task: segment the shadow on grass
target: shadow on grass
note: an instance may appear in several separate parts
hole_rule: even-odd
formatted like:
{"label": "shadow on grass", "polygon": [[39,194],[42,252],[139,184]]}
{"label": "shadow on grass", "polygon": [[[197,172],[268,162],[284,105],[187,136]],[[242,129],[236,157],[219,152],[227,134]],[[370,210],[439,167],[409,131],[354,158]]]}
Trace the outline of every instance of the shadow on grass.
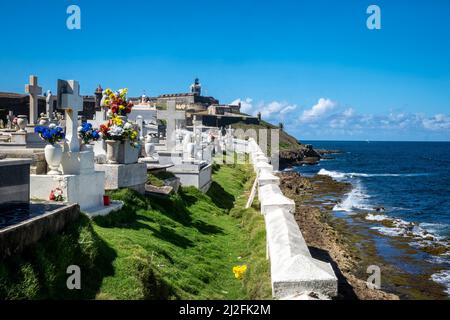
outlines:
{"label": "shadow on grass", "polygon": [[[153,210],[188,228],[194,228],[199,232],[203,234],[223,234],[222,228],[207,223],[201,220],[195,220],[191,218],[191,213],[186,207],[186,203],[195,203],[200,199],[183,191],[178,195],[170,197],[163,197],[150,195],[144,196],[137,193],[131,190],[121,190],[111,194],[114,199],[125,201],[125,205],[122,210],[112,213],[107,216],[96,217],[94,220],[97,225],[104,228],[119,228],[135,230],[147,229],[157,238],[182,248],[186,248],[194,246],[193,242],[187,238],[181,235],[175,230],[169,227],[162,225],[163,222],[157,220],[157,216],[153,217],[151,212],[145,212],[148,210]],[[149,224],[158,224],[160,228],[156,228]]]}
{"label": "shadow on grass", "polygon": [[230,210],[234,207],[235,197],[229,193],[225,191],[225,189],[217,183],[213,181],[210,188],[207,193],[207,194],[211,199],[216,206],[222,209],[229,210]]}
{"label": "shadow on grass", "polygon": [[[94,299],[101,288],[103,278],[114,275],[113,261],[117,258],[116,251],[107,245],[95,232],[90,221],[86,216],[82,215],[79,220],[69,226],[61,234],[53,235],[43,239],[36,245],[28,248],[21,254],[0,262],[0,299],[56,299],[60,300],[81,299]],[[67,268],[72,265],[80,267],[82,273],[81,282],[82,290],[69,290],[66,283],[70,275],[66,274]]]}

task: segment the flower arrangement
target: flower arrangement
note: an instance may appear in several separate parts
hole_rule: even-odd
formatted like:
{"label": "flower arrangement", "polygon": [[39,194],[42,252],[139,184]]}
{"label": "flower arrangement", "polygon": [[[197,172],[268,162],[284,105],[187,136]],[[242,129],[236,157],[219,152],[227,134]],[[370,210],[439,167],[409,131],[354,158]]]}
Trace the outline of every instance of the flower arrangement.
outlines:
{"label": "flower arrangement", "polygon": [[92,124],[88,123],[83,123],[78,129],[78,134],[79,138],[83,141],[84,144],[88,144],[92,141],[97,141],[101,138],[100,133],[97,129],[93,129]]}
{"label": "flower arrangement", "polygon": [[118,90],[117,92],[113,92],[112,90],[108,88],[103,92],[103,98],[101,102],[101,106],[108,109],[108,115],[110,116],[114,115],[125,116],[130,113],[131,113],[133,105],[134,105],[131,101],[127,101],[127,96],[128,90],[127,88]]}
{"label": "flower arrangement", "polygon": [[233,272],[235,276],[235,278],[239,280],[243,279],[243,277],[247,270],[247,265],[243,265],[241,266],[237,266],[233,267]]}
{"label": "flower arrangement", "polygon": [[65,139],[65,135],[63,131],[63,128],[59,127],[54,124],[50,124],[49,127],[41,126],[37,126],[34,131],[44,140],[53,145]]}
{"label": "flower arrangement", "polygon": [[135,125],[128,121],[124,120],[115,114],[113,114],[110,119],[106,124],[100,126],[100,132],[102,136],[105,140],[110,140],[123,141],[128,140],[133,147],[138,147],[139,145],[138,136],[138,132],[135,127]]}
{"label": "flower arrangement", "polygon": [[51,191],[49,198],[50,201],[63,202],[65,200],[64,198],[62,189],[58,188],[55,188],[57,189]]}

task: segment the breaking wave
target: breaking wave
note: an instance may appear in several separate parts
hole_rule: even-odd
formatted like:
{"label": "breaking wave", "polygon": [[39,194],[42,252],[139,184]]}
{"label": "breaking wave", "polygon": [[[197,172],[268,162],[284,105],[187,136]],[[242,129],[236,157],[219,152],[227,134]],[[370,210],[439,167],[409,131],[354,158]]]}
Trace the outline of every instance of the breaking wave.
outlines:
{"label": "breaking wave", "polygon": [[440,272],[432,275],[431,278],[434,281],[445,286],[446,288],[445,292],[450,296],[450,270],[444,270]]}
{"label": "breaking wave", "polygon": [[355,173],[345,173],[337,171],[330,171],[325,169],[321,169],[318,173],[318,175],[322,175],[329,176],[334,179],[341,180],[348,178],[360,177],[364,177],[368,178],[373,177],[414,177],[427,176],[431,174],[427,173],[422,173],[400,174],[392,174],[388,173],[384,174],[377,174]]}

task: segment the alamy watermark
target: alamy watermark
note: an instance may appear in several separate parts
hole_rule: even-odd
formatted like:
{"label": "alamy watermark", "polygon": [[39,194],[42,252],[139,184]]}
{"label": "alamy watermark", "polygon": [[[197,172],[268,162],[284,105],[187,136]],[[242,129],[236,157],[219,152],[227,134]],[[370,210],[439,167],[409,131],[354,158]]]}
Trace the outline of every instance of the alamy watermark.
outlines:
{"label": "alamy watermark", "polygon": [[71,5],[67,8],[66,13],[70,16],[68,16],[66,21],[66,25],[69,30],[80,30],[81,28],[81,10],[79,6],[77,5]]}
{"label": "alamy watermark", "polygon": [[66,273],[70,275],[67,279],[66,284],[67,288],[70,290],[81,290],[81,270],[79,266],[75,265],[72,265],[67,268]]}
{"label": "alamy watermark", "polygon": [[366,283],[368,288],[371,289],[377,289],[377,290],[381,289],[381,271],[380,267],[375,265],[372,265],[368,267],[366,272],[371,275],[367,279]]}
{"label": "alamy watermark", "polygon": [[370,5],[367,9],[366,13],[370,16],[367,18],[366,25],[369,30],[380,30],[381,28],[381,8],[377,5]]}

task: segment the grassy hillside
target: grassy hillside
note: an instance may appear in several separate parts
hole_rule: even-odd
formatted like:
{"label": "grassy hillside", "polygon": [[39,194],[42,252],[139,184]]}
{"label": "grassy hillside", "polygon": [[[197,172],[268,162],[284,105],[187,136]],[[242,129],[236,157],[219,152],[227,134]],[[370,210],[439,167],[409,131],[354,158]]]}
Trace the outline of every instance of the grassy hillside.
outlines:
{"label": "grassy hillside", "polygon": [[[248,166],[222,166],[215,168],[213,185],[206,195],[193,188],[183,188],[180,193],[169,198],[145,197],[126,189],[112,193],[113,198],[125,201],[126,205],[122,211],[91,221],[83,216],[77,223],[70,226],[63,234],[50,237],[23,253],[0,263],[0,299],[196,299],[265,299],[271,297],[269,267],[265,255],[265,232],[263,218],[255,208],[243,209],[252,183],[253,173]],[[82,290],[69,291],[66,287],[66,268],[70,265],[79,265],[82,273]],[[248,264],[248,271],[243,280],[235,280],[232,270],[234,265]]]}

